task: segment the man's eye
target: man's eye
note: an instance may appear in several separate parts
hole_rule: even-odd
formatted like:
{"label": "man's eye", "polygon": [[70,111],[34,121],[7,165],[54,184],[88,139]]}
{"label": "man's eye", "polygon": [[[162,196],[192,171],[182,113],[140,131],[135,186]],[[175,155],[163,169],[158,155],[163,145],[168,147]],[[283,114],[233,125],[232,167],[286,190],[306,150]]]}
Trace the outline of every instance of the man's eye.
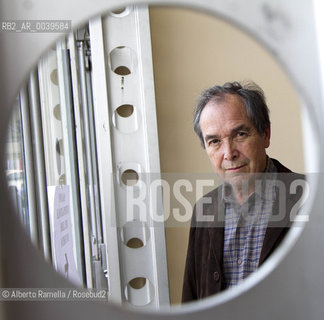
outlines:
{"label": "man's eye", "polygon": [[220,143],[220,139],[213,139],[209,141],[209,145],[216,145]]}
{"label": "man's eye", "polygon": [[247,132],[242,131],[238,131],[240,132],[237,132],[237,137],[246,137],[247,136]]}

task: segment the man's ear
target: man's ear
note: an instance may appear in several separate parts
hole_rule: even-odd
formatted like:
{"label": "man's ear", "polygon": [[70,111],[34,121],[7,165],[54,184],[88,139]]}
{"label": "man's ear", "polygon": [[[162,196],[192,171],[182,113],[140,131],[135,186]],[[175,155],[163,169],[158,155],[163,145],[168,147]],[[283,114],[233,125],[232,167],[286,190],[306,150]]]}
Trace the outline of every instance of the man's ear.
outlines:
{"label": "man's ear", "polygon": [[264,135],[264,147],[267,148],[270,146],[271,129],[270,126],[265,130]]}

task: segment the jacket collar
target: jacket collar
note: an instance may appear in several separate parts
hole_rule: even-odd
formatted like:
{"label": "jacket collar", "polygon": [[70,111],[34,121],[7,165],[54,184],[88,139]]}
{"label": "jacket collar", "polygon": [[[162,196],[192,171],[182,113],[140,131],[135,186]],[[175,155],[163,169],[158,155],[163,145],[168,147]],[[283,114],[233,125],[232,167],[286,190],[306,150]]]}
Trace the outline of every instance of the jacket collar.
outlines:
{"label": "jacket collar", "polygon": [[[279,204],[280,201],[275,201],[273,209],[273,215],[277,213],[281,210],[284,210],[284,216],[277,222],[267,227],[259,262],[260,266],[277,246],[290,227],[291,223],[289,217],[290,207],[291,209],[295,202],[288,196],[287,191],[285,195],[286,203],[283,209]],[[222,188],[220,187],[215,190],[215,200],[210,208],[217,220],[217,224],[210,224],[207,226],[210,239],[210,245],[212,249],[214,257],[222,269],[223,258],[224,238],[225,214],[225,208],[224,201],[220,201],[222,194]],[[271,159],[278,173],[290,173],[292,172],[275,159]],[[286,191],[290,189],[286,187]]]}

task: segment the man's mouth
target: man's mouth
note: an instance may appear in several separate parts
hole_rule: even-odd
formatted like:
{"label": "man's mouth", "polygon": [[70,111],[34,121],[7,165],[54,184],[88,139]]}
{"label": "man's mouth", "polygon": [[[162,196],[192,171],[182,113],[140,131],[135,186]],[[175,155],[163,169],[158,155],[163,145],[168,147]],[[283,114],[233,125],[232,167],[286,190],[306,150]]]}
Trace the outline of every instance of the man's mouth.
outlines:
{"label": "man's mouth", "polygon": [[242,168],[246,166],[246,164],[244,164],[237,166],[224,169],[227,171],[232,172],[238,171]]}

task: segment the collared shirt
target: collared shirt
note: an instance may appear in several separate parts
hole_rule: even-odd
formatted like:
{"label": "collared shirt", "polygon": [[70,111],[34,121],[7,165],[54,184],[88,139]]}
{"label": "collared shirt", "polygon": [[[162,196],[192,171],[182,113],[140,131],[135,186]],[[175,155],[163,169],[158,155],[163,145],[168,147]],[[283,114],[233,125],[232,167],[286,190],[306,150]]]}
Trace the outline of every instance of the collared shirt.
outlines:
{"label": "collared shirt", "polygon": [[246,202],[241,205],[236,202],[232,192],[232,188],[227,184],[223,184],[223,199],[225,206],[225,220],[224,241],[223,264],[223,289],[233,287],[240,283],[251,273],[257,269],[261,252],[268,221],[272,213],[273,205],[276,197],[276,193],[273,182],[275,181],[276,169],[271,159],[267,157],[267,163],[265,171],[256,182],[256,187],[254,193],[250,196]]}

